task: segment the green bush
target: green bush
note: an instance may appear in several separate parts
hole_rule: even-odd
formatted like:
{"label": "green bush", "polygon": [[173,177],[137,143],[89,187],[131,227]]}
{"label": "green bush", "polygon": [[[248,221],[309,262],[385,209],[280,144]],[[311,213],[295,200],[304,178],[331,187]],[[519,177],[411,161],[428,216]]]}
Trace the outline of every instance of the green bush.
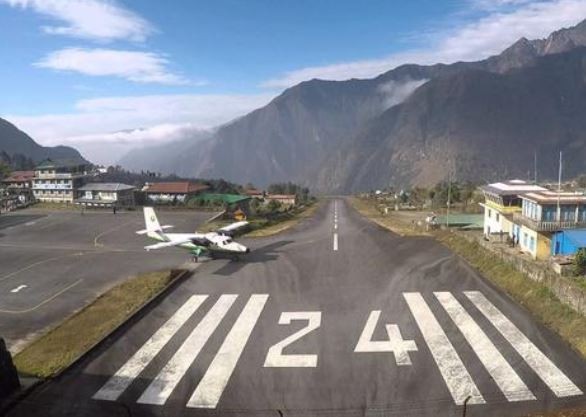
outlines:
{"label": "green bush", "polygon": [[574,269],[575,275],[582,276],[586,274],[586,248],[580,248],[576,254],[575,259]]}

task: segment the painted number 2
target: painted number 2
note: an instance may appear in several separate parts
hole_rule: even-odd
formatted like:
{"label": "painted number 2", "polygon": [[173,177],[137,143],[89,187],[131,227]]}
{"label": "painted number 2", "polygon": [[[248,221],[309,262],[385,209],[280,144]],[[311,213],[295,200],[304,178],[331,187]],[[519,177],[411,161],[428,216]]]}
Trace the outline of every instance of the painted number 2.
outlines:
{"label": "painted number 2", "polygon": [[399,329],[396,324],[387,324],[386,329],[389,340],[379,341],[373,341],[372,338],[381,313],[380,309],[371,312],[367,321],[354,351],[357,352],[393,352],[395,357],[396,363],[400,366],[412,364],[409,355],[409,351],[417,351],[417,346],[413,340],[403,340]]}
{"label": "painted number 2", "polygon": [[318,358],[316,354],[283,354],[283,349],[311,332],[319,327],[321,323],[321,312],[282,312],[278,324],[289,324],[293,321],[298,320],[307,320],[307,325],[303,328],[270,347],[265,360],[264,367],[316,367]]}

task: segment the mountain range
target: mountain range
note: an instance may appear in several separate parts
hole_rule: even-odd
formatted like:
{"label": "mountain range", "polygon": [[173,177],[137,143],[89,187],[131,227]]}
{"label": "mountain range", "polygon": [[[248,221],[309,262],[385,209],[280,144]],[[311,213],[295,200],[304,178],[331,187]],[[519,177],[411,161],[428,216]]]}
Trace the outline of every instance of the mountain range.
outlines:
{"label": "mountain range", "polygon": [[[61,160],[84,160],[80,153],[73,148],[65,146],[46,147],[38,144],[28,135],[6,120],[0,118],[0,152],[6,155],[12,161],[22,161],[27,160],[34,164],[46,159]],[[31,168],[25,167],[15,166],[12,168]]]}

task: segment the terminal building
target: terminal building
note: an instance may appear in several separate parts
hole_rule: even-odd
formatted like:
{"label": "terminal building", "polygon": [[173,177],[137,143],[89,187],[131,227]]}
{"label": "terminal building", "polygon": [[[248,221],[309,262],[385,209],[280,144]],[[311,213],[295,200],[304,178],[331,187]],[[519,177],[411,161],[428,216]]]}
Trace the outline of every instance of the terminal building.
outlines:
{"label": "terminal building", "polygon": [[80,197],[75,200],[76,204],[87,207],[115,208],[126,207],[131,207],[135,205],[134,194],[135,187],[133,186],[121,183],[89,183],[79,188]]}
{"label": "terminal building", "polygon": [[80,161],[53,161],[49,159],[39,164],[35,169],[35,174],[32,187],[35,200],[46,202],[73,203],[76,198],[78,198],[79,188],[84,185],[89,177],[89,165]]}
{"label": "terminal building", "polygon": [[[577,236],[584,237],[580,230],[586,229],[586,195],[580,193],[551,191],[543,187],[518,180],[490,184],[482,187],[485,198],[485,203],[481,204],[484,208],[484,234],[487,239],[499,241],[509,240],[523,252],[535,259],[546,260],[551,256],[560,255],[572,255],[579,247]],[[568,233],[571,229],[575,233]]]}

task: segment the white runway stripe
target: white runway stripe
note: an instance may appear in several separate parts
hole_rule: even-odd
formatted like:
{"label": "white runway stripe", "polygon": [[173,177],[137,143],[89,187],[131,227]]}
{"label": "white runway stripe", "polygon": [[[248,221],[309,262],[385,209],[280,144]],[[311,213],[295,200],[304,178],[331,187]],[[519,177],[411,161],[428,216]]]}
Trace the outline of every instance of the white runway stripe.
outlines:
{"label": "white runway stripe", "polygon": [[518,401],[535,400],[535,397],[483,331],[451,293],[447,292],[435,292],[434,294],[462,333],[484,366],[495,381],[502,392],[509,401]]}
{"label": "white runway stripe", "polygon": [[484,399],[448,338],[420,293],[404,293],[403,295],[416,321],[437,365],[444,380],[454,400],[457,405],[462,405],[467,397],[471,395],[470,404],[480,404],[485,402]]}
{"label": "white runway stripe", "polygon": [[146,342],[105,384],[93,397],[94,399],[115,401],[132,382],[144,369],[173,336],[202,304],[208,295],[194,295],[187,300],[164,325],[159,328]]}
{"label": "white runway stripe", "polygon": [[160,405],[164,404],[180,380],[196,358],[207,341],[226,314],[238,296],[230,293],[221,296],[218,300],[201,321],[195,328],[170,360],[136,402],[146,404],[155,404]]}
{"label": "white runway stripe", "polygon": [[269,296],[268,294],[253,294],[250,298],[243,310],[230,331],[187,404],[188,407],[209,408],[214,408],[216,407],[246,344]]}
{"label": "white runway stripe", "polygon": [[336,233],[334,233],[333,240],[333,251],[338,251],[338,234]]}
{"label": "white runway stripe", "polygon": [[465,294],[502,335],[513,347],[551,390],[559,397],[563,397],[579,395],[583,394],[581,390],[563,373],[554,365],[552,361],[548,358],[505,316],[481,293],[477,291],[466,291]]}

